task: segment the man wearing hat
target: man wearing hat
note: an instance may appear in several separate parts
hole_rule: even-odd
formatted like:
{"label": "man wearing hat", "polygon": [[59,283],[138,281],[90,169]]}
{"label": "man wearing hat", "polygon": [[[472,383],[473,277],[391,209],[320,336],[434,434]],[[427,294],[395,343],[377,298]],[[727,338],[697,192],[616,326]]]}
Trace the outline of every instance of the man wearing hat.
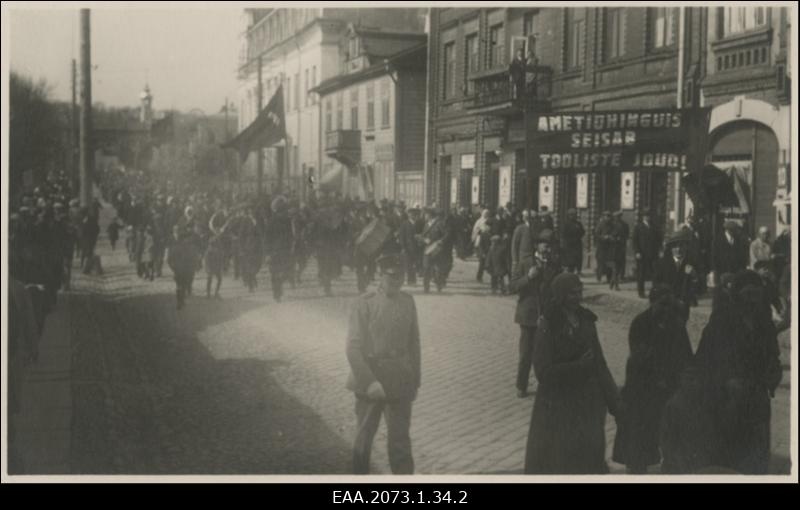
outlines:
{"label": "man wearing hat", "polygon": [[685,318],[688,318],[688,307],[696,305],[697,272],[688,257],[688,246],[691,241],[691,235],[686,231],[682,229],[672,235],[667,242],[663,256],[656,264],[653,277],[653,286],[662,284],[671,287],[674,294],[683,304],[685,308]]}
{"label": "man wearing hat", "polygon": [[[425,245],[425,251],[423,257],[423,284],[425,292],[429,292],[431,279],[435,283],[437,290],[441,292],[446,283],[447,276],[452,265],[452,244],[449,240],[450,233],[440,210],[436,208],[431,208],[428,213],[425,228],[421,235]],[[451,251],[448,255],[448,246]]]}
{"label": "man wearing hat", "polygon": [[610,211],[604,211],[594,231],[596,250],[596,265],[597,281],[601,282],[603,277],[606,277],[610,284],[612,281],[612,269],[614,265],[614,247],[613,222]]}
{"label": "man wearing hat", "polygon": [[624,280],[626,272],[627,246],[627,242],[629,237],[630,231],[628,224],[623,220],[623,213],[621,210],[614,213],[612,227],[614,244],[613,249],[614,256],[613,287],[619,291],[619,282]]}
{"label": "man wearing hat", "polygon": [[393,474],[414,474],[414,464],[411,447],[410,426],[412,405],[421,382],[420,339],[416,308],[412,295],[401,291],[404,275],[401,255],[384,255],[378,261],[381,277],[377,289],[361,295],[353,303],[350,314],[346,353],[351,369],[346,387],[355,394],[355,408],[357,419],[357,430],[353,450],[353,469],[356,474],[369,474],[371,446],[383,415],[387,424],[389,462]]}
{"label": "man wearing hat", "polygon": [[715,265],[714,269],[717,274],[730,273],[736,273],[748,267],[748,247],[741,237],[739,224],[732,220],[728,220],[724,222],[722,236],[717,240],[715,248]]}
{"label": "man wearing hat", "polygon": [[515,317],[515,321],[520,327],[519,352],[519,359],[516,383],[517,397],[522,398],[527,397],[534,344],[534,339],[539,319],[551,298],[550,285],[553,278],[563,271],[552,253],[553,231],[545,229],[538,234],[536,249],[532,257],[522,257],[512,270],[511,280],[509,286],[509,291],[518,295]]}
{"label": "man wearing hat", "polygon": [[634,226],[632,238],[632,246],[636,262],[636,268],[637,288],[639,297],[645,298],[645,280],[650,279],[653,269],[653,265],[658,257],[658,253],[661,242],[657,230],[650,222],[650,215],[645,211],[643,211],[636,225]]}

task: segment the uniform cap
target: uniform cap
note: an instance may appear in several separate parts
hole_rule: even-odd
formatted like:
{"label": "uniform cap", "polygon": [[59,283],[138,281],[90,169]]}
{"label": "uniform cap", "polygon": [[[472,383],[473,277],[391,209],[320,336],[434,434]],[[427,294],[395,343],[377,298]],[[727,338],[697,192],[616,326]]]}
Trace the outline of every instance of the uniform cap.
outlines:
{"label": "uniform cap", "polygon": [[387,254],[380,257],[376,261],[382,275],[383,274],[398,275],[403,273],[403,261],[400,255],[394,254]]}

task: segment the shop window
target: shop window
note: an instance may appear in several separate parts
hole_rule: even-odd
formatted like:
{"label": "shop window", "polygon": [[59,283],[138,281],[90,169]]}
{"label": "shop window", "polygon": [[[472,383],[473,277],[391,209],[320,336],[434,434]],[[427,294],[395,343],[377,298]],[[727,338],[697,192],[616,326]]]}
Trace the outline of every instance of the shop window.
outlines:
{"label": "shop window", "polygon": [[350,106],[351,128],[353,130],[358,130],[359,128],[358,117],[359,119],[359,110],[358,106],[359,96],[359,91],[357,87],[351,90],[350,95]]}
{"label": "shop window", "polygon": [[389,82],[385,80],[381,82],[381,124],[382,128],[386,128],[390,127],[390,89]]}

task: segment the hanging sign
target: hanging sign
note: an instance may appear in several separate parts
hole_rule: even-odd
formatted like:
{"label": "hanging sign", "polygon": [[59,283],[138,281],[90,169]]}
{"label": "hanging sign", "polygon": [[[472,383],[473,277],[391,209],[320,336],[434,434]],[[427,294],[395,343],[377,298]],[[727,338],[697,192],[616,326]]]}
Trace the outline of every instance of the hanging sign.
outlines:
{"label": "hanging sign", "polygon": [[531,159],[531,169],[536,175],[602,171],[623,168],[635,171],[665,170],[686,172],[701,167],[705,156],[711,108],[693,108],[688,109],[633,110],[625,111],[541,113],[530,114],[527,127],[529,152]]}

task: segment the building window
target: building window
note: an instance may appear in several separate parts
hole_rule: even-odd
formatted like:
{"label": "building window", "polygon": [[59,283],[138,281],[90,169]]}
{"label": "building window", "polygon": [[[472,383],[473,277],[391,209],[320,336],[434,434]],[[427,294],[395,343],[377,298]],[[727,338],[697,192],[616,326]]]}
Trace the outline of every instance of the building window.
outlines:
{"label": "building window", "polygon": [[350,95],[350,107],[351,129],[354,130],[359,130],[359,111],[358,107],[359,97],[359,89],[356,87],[351,90]]}
{"label": "building window", "polygon": [[304,74],[304,105],[307,106],[309,105],[309,69],[305,69]]}
{"label": "building window", "polygon": [[566,69],[575,69],[582,66],[584,51],[584,42],[586,22],[586,8],[566,8],[566,29],[565,54],[566,52],[565,65]]}
{"label": "building window", "polygon": [[293,104],[297,110],[300,110],[301,105],[300,96],[300,74],[296,72],[295,77],[294,86],[295,84],[294,93],[294,99]]}
{"label": "building window", "polygon": [[672,46],[675,42],[675,29],[677,25],[678,11],[679,8],[668,7],[670,8],[650,8],[649,16],[650,22],[651,48],[656,49]]}
{"label": "building window", "polygon": [[455,94],[455,42],[451,42],[444,45],[444,72],[443,81],[444,85],[443,98],[446,99],[452,98]]}
{"label": "building window", "polygon": [[287,77],[287,84],[285,96],[286,100],[285,108],[286,112],[291,110],[292,100],[291,93],[292,89],[291,87],[292,81],[291,77]]}
{"label": "building window", "polygon": [[360,50],[359,38],[355,37],[351,37],[348,42],[348,59],[352,60],[353,59],[359,56]]}
{"label": "building window", "polygon": [[343,130],[343,92],[339,91],[336,96],[336,130]]}
{"label": "building window", "polygon": [[465,44],[466,51],[465,52],[465,82],[467,93],[472,94],[474,86],[472,81],[469,78],[470,75],[478,70],[478,57],[479,53],[478,46],[478,39],[477,34],[471,34],[466,37]]}
{"label": "building window", "polygon": [[330,132],[332,129],[332,100],[329,96],[325,101],[325,124],[326,132]]}
{"label": "building window", "polygon": [[[317,83],[316,70],[316,66],[312,66],[311,77],[311,86],[312,88],[316,87]],[[311,93],[311,104],[316,104],[316,94]]]}
{"label": "building window", "polygon": [[366,85],[367,105],[367,111],[366,128],[369,130],[374,129],[375,125],[375,94],[374,83],[370,83]]}
{"label": "building window", "polygon": [[612,60],[620,57],[624,55],[625,34],[625,19],[624,21],[625,12],[623,8],[605,8],[605,15],[604,61]]}
{"label": "building window", "polygon": [[503,24],[498,24],[490,28],[490,58],[489,67],[492,68],[506,64],[505,53],[505,48],[504,44],[505,40],[505,34]]}
{"label": "building window", "polygon": [[381,90],[381,124],[382,128],[386,128],[390,127],[390,86],[388,80],[382,81],[380,86]]}
{"label": "building window", "polygon": [[523,33],[526,37],[527,42],[529,46],[526,50],[533,55],[537,55],[537,49],[535,43],[540,31],[539,20],[539,10],[527,13],[524,15],[523,29]]}
{"label": "building window", "polygon": [[725,7],[721,8],[723,21],[721,25],[722,29],[722,36],[732,35],[766,26],[767,22],[766,15],[766,8],[753,6],[741,7]]}

